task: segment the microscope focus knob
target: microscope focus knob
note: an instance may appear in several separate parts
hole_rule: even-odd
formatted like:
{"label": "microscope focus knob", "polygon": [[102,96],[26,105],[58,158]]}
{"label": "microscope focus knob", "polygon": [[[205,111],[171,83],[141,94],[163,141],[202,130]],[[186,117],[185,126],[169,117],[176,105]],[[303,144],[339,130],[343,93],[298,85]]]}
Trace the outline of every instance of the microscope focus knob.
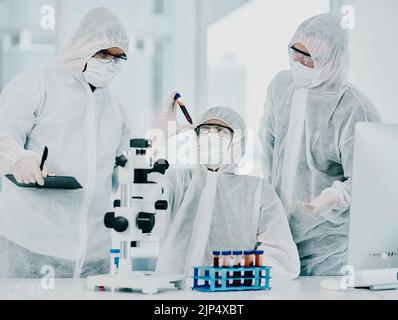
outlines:
{"label": "microscope focus knob", "polygon": [[104,223],[107,228],[109,228],[113,229],[118,232],[124,232],[128,227],[128,220],[125,218],[121,216],[115,218],[115,213],[113,212],[109,212],[105,215],[104,219]]}
{"label": "microscope focus knob", "polygon": [[115,217],[115,213],[113,212],[108,212],[107,214],[106,212],[104,219],[104,223],[106,228],[112,228],[113,226],[113,221]]}
{"label": "microscope focus knob", "polygon": [[127,165],[128,159],[123,155],[116,157],[115,160],[115,165],[116,167],[120,166],[121,167],[125,167],[126,163]]}
{"label": "microscope focus knob", "polygon": [[137,221],[137,227],[144,233],[149,233],[153,230],[155,223],[155,215],[152,213],[140,212],[137,216],[136,223]]}
{"label": "microscope focus knob", "polygon": [[158,210],[167,210],[168,206],[168,202],[165,200],[159,200],[155,202],[155,209]]}
{"label": "microscope focus knob", "polygon": [[113,224],[113,229],[118,232],[124,232],[128,227],[128,220],[125,218],[120,216],[116,218],[115,217]]}
{"label": "microscope focus knob", "polygon": [[146,172],[150,173],[154,172],[161,173],[163,176],[168,169],[169,167],[169,164],[167,160],[163,159],[159,159],[154,163],[154,167]]}

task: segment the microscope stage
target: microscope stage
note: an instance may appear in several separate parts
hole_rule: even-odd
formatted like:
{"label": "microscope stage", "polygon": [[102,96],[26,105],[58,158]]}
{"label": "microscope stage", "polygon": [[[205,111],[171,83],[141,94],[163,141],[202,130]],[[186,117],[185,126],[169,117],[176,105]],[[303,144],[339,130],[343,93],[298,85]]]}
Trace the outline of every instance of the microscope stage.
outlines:
{"label": "microscope stage", "polygon": [[87,290],[95,290],[104,288],[107,289],[124,289],[141,290],[145,294],[157,294],[159,289],[184,289],[185,283],[185,275],[156,275],[151,272],[133,272],[130,274],[117,274],[111,275],[111,274],[91,276],[87,277]]}

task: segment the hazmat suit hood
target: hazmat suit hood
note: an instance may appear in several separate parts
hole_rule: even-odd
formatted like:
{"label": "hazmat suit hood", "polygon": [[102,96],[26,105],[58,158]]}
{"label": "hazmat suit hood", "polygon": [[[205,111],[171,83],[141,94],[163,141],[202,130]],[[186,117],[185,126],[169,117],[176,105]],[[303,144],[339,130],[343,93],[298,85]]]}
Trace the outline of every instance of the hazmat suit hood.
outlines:
{"label": "hazmat suit hood", "polygon": [[202,116],[200,122],[202,124],[209,120],[215,119],[220,120],[233,130],[233,136],[230,148],[232,149],[232,164],[226,164],[220,167],[219,172],[230,173],[235,173],[235,171],[239,162],[245,153],[247,140],[247,128],[245,123],[242,117],[235,111],[231,108],[227,107],[213,107],[206,111]]}
{"label": "hazmat suit hood", "polygon": [[322,14],[310,18],[302,23],[297,30],[290,42],[289,47],[297,43],[300,43],[305,46],[311,55],[314,62],[314,78],[311,86],[315,91],[324,92],[337,92],[344,88],[347,84],[347,79],[350,62],[348,47],[348,31],[341,27],[339,16],[332,14]]}
{"label": "hazmat suit hood", "polygon": [[115,47],[123,49],[127,53],[129,49],[129,38],[123,23],[117,15],[106,7],[99,7],[88,12],[81,22],[71,39],[61,52],[55,62],[56,65],[74,74],[82,72],[87,62],[94,54],[100,50]]}

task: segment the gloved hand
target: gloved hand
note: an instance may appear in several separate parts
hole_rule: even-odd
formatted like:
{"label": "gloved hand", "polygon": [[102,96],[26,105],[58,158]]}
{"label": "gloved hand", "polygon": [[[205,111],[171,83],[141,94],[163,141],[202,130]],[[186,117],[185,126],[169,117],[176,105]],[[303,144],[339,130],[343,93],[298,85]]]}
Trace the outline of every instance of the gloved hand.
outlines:
{"label": "gloved hand", "polygon": [[328,189],[323,190],[321,194],[317,197],[310,202],[312,203],[305,203],[300,201],[296,204],[304,210],[311,213],[318,214],[324,211],[333,209],[340,205],[341,201],[338,193],[335,189],[331,188],[326,188]]}
{"label": "gloved hand", "polygon": [[22,183],[26,184],[35,183],[37,182],[40,186],[44,185],[44,181],[43,177],[47,177],[48,173],[47,168],[43,166],[43,171],[40,170],[40,165],[39,160],[40,158],[32,153],[30,153],[18,161],[12,166],[11,171],[18,183]]}
{"label": "gloved hand", "polygon": [[169,98],[165,107],[160,113],[157,118],[157,128],[163,132],[167,138],[169,138],[185,130],[193,129],[196,127],[193,125],[181,125],[177,123],[177,110],[179,107],[177,103],[176,103],[174,99],[176,92],[172,92],[171,96]]}

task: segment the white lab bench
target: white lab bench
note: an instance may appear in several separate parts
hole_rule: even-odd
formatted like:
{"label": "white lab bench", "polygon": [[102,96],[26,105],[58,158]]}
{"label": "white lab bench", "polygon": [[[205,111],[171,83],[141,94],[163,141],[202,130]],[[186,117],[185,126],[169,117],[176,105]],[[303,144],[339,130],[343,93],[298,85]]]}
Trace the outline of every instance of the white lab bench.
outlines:
{"label": "white lab bench", "polygon": [[41,279],[0,279],[0,299],[5,300],[15,299],[62,300],[76,299],[81,300],[277,300],[281,299],[322,300],[326,299],[335,300],[368,300],[391,299],[398,299],[398,290],[373,292],[365,289],[350,289],[346,291],[332,291],[321,289],[320,283],[328,277],[302,277],[292,281],[277,279],[272,279],[271,284],[273,288],[269,291],[259,291],[212,293],[205,293],[192,290],[188,288],[184,290],[171,290],[161,291],[157,294],[153,295],[145,295],[141,293],[133,291],[89,291],[85,289],[86,279],[54,279],[54,289],[42,289]]}

